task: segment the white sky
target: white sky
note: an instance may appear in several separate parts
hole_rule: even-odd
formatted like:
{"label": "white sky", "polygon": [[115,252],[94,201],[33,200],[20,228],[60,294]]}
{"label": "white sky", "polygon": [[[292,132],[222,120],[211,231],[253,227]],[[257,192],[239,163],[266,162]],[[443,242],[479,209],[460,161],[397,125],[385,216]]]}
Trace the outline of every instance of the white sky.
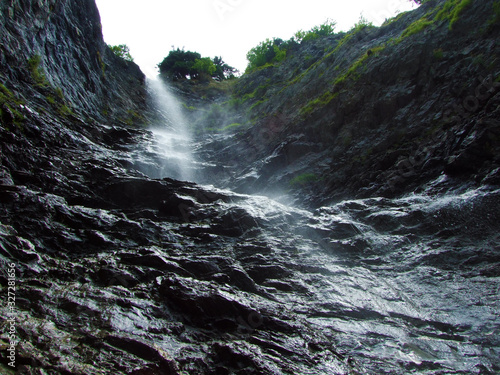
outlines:
{"label": "white sky", "polygon": [[153,77],[157,75],[156,65],[166,57],[173,46],[200,53],[204,57],[222,56],[225,62],[243,72],[247,65],[246,53],[267,38],[279,37],[285,40],[290,38],[299,30],[307,30],[330,19],[337,22],[336,31],[348,31],[359,19],[361,14],[376,25],[402,11],[413,9],[415,5],[409,0],[312,0],[305,1],[283,0],[148,0],[96,0],[101,16],[104,38],[107,43],[112,45],[127,44],[134,59],[146,75]]}

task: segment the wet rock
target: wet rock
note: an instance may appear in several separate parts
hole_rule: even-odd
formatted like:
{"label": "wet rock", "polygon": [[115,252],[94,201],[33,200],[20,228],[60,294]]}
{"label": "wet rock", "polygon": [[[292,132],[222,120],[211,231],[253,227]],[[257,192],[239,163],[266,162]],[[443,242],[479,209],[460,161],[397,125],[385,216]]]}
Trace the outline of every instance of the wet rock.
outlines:
{"label": "wet rock", "polygon": [[[483,58],[491,64],[475,64],[471,55],[487,48],[491,51],[498,47],[494,40],[499,28],[489,27],[489,32],[479,35],[474,18],[489,22],[492,2],[478,4],[460,15],[460,30],[450,30],[448,21],[434,22],[433,27],[406,38],[403,34],[409,25],[425,18],[425,13],[443,6],[442,0],[425,5],[380,28],[365,28],[352,33],[334,35],[289,49],[285,63],[243,75],[234,88],[239,99],[251,94],[255,100],[245,100],[244,108],[248,109],[256,124],[230,139],[220,152],[205,152],[215,162],[224,163],[233,176],[227,185],[239,191],[275,195],[286,190],[300,202],[316,206],[355,196],[361,198],[377,195],[394,197],[409,192],[445,173],[463,180],[484,178],[498,167],[499,139],[496,125],[499,85],[494,81],[498,63],[494,59],[495,53],[484,54]],[[348,72],[356,66],[352,61],[363,61],[352,77]],[[301,184],[291,184],[294,178],[309,177]],[[225,162],[228,158],[237,161],[236,168]],[[327,49],[336,49],[334,53],[319,54]]]}
{"label": "wet rock", "polygon": [[161,201],[159,208],[160,213],[170,216],[184,217],[188,222],[189,218],[193,216],[191,209],[196,206],[194,200],[185,199],[174,194],[166,199]]}
{"label": "wet rock", "polygon": [[107,267],[103,267],[97,271],[96,276],[97,281],[102,285],[106,287],[109,287],[117,285],[122,286],[126,288],[132,288],[139,283],[137,279],[131,274],[129,272]]}
{"label": "wet rock", "polygon": [[152,254],[150,255],[143,255],[129,254],[125,253],[119,255],[121,263],[134,266],[143,266],[155,269],[166,272],[174,272],[177,274],[188,276],[191,274],[184,269],[177,263],[173,261],[165,259],[165,258],[159,255]]}
{"label": "wet rock", "polygon": [[[494,334],[497,323],[499,206],[497,93],[479,100],[476,110],[456,113],[445,106],[475,94],[474,78],[495,69],[497,28],[477,34],[477,24],[486,25],[493,1],[472,2],[459,20],[460,29],[451,32],[444,20],[398,44],[389,43],[444,1],[430,1],[381,28],[363,28],[330,54],[347,34],[329,36],[296,46],[283,64],[267,67],[234,83],[236,92],[268,95],[258,106],[249,99],[256,124],[239,134],[213,136],[198,147],[211,159],[212,179],[244,188],[259,188],[282,198],[284,193],[295,195],[302,208],[284,205],[261,196],[247,196],[190,182],[147,177],[139,168],[164,161],[161,155],[144,147],[154,141],[154,133],[129,126],[128,110],[147,115],[142,75],[137,68],[110,55],[102,39],[95,4],[90,0],[16,0],[0,3],[0,75],[7,88],[24,104],[11,104],[22,116],[21,126],[11,126],[18,115],[12,110],[4,111],[0,131],[0,266],[15,268],[19,372],[31,373],[98,374],[324,374],[432,372],[498,372]],[[37,85],[26,61],[37,55],[47,83]],[[359,75],[332,86],[338,76],[365,55]],[[332,93],[332,101],[300,111],[324,93]],[[48,103],[47,96],[56,96],[72,113]],[[2,271],[0,281],[4,291],[13,281]],[[372,50],[383,43],[386,49],[377,55]],[[495,89],[493,76],[488,88]],[[9,312],[2,304],[2,316]]]}
{"label": "wet rock", "polygon": [[255,265],[247,268],[247,272],[252,279],[259,284],[263,283],[265,280],[270,279],[279,278],[284,278],[290,275],[290,271],[281,266],[269,265]]}
{"label": "wet rock", "polygon": [[161,370],[160,374],[171,375],[179,374],[176,364],[172,359],[168,357],[166,353],[161,350],[156,349],[144,343],[137,340],[126,337],[112,336],[108,336],[103,340],[107,343],[112,346],[132,354],[148,361],[154,362],[158,363],[158,370]]}
{"label": "wet rock", "polygon": [[192,324],[199,325],[210,324],[215,318],[218,319],[225,317],[235,322],[238,317],[248,315],[251,311],[236,300],[230,299],[218,291],[215,285],[206,282],[196,281],[190,279],[172,278],[164,279],[161,285],[160,291],[164,297],[166,303],[176,310],[182,313]]}

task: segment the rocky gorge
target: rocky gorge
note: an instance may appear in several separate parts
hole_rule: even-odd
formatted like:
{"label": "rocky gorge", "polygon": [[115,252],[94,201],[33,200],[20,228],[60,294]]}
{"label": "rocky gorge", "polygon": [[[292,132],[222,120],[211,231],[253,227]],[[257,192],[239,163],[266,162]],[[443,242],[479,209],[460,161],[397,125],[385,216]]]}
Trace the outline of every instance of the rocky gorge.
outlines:
{"label": "rocky gorge", "polygon": [[[114,55],[103,41],[95,0],[11,0],[0,3],[0,77],[1,141],[0,195],[1,373],[14,374],[494,374],[499,372],[500,205],[499,168],[499,7],[496,1],[432,0],[378,28],[366,26],[298,45],[286,60],[245,74],[220,90],[184,82],[171,87],[186,107],[185,119],[193,127],[191,181],[184,181],[163,164],[166,156],[153,124],[170,115],[155,103],[153,90],[138,67]],[[11,337],[15,341],[14,360],[8,358]]]}

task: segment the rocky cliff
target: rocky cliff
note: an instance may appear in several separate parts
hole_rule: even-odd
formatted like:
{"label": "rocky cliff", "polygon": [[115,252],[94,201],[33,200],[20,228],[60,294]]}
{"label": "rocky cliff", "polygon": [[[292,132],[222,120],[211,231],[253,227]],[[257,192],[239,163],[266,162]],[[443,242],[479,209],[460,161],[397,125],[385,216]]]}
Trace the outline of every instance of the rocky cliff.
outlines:
{"label": "rocky cliff", "polygon": [[238,115],[226,122],[249,123],[249,128],[235,128],[239,133],[224,142],[219,140],[212,148],[219,148],[223,159],[235,162],[217,177],[243,192],[259,191],[269,194],[295,191],[304,203],[304,193],[310,194],[310,203],[332,202],[345,197],[392,196],[412,191],[442,175],[450,185],[460,186],[465,183],[498,184],[500,132],[499,114],[500,86],[498,3],[491,1],[451,1],[431,0],[416,10],[402,14],[379,27],[361,24],[346,33],[305,41],[287,52],[287,58],[281,63],[267,65],[242,77],[235,83],[232,95],[223,106],[229,114],[234,107]]}
{"label": "rocky cliff", "polygon": [[23,0],[8,0],[0,4],[0,27],[2,31],[0,70],[2,81],[8,83],[7,88],[19,96],[35,100],[43,106],[65,106],[64,111],[73,109],[85,116],[102,120],[108,116],[125,121],[132,118],[131,114],[139,113],[146,101],[145,76],[137,66],[115,56],[103,41],[99,14],[95,2],[91,0],[66,1],[46,0],[35,1]]}
{"label": "rocky cliff", "polygon": [[[463,13],[454,12],[460,1],[434,1],[379,28],[366,27],[298,46],[284,63],[259,70],[221,87],[235,95],[231,97],[208,85],[203,96],[186,81],[180,89],[197,106],[209,104],[203,136],[194,143],[203,162],[201,179],[245,191],[287,192],[301,198],[302,208],[286,206],[268,198],[167,178],[148,177],[144,171],[160,168],[166,156],[154,132],[143,126],[152,117],[150,98],[139,68],[112,55],[102,39],[98,13],[93,0],[11,0],[0,3],[0,267],[1,303],[0,372],[7,374],[392,374],[409,373],[498,374],[498,322],[500,190],[498,186],[498,62],[496,58],[498,25],[492,1],[472,1]],[[214,135],[209,127],[228,128]],[[451,30],[447,14],[456,14]],[[328,205],[346,194],[350,199]],[[201,119],[189,108],[193,121]]]}

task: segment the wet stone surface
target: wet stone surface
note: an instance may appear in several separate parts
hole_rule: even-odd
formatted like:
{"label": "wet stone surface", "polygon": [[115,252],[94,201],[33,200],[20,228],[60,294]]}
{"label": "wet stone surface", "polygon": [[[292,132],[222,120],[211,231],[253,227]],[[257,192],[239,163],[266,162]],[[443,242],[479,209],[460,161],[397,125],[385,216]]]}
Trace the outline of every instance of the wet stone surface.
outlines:
{"label": "wet stone surface", "polygon": [[[4,302],[15,274],[15,308],[0,304],[2,335],[9,325],[4,317],[15,315],[16,371],[8,366],[5,334],[0,339],[0,372],[8,374],[125,374],[134,375],[197,374],[499,374],[500,340],[499,300],[500,276],[498,161],[492,150],[478,157],[482,149],[497,138],[496,107],[485,116],[470,114],[471,126],[452,125],[444,175],[443,164],[411,182],[417,187],[391,198],[377,196],[377,184],[363,194],[356,194],[375,177],[389,181],[404,149],[386,151],[384,142],[377,151],[380,168],[357,163],[358,176],[348,163],[341,166],[353,176],[347,185],[336,167],[345,161],[320,148],[315,156],[316,135],[291,134],[286,143],[258,145],[259,169],[248,159],[242,169],[224,146],[224,136],[193,145],[210,163],[187,159],[194,171],[239,173],[224,178],[225,189],[181,180],[176,158],[161,147],[172,133],[131,126],[126,115],[145,115],[146,88],[137,67],[119,61],[106,50],[93,0],[18,0],[0,3],[2,40],[0,79],[7,84],[1,95],[14,97],[2,104],[0,135],[0,299]],[[246,189],[282,179],[269,180],[274,168],[282,168],[282,178],[301,172],[317,164],[317,174],[328,168],[330,184],[312,205],[290,206],[263,196],[241,194]],[[47,82],[36,82],[25,61],[38,54]],[[339,184],[364,199],[326,200]],[[49,103],[46,95],[53,95],[59,85],[70,113]],[[352,92],[357,98],[344,101],[348,110],[363,118],[364,112],[355,110],[360,91]],[[404,87],[394,87],[398,94],[383,105],[388,112],[406,92]],[[433,163],[441,143],[421,143],[432,152],[426,162]],[[295,190],[295,195],[310,203],[318,191]],[[399,54],[403,69],[426,71],[408,63],[412,55]],[[474,2],[480,15],[489,14],[489,2]],[[367,31],[351,42],[360,43],[380,31]],[[378,77],[380,85],[396,74],[391,69]],[[322,119],[337,117],[336,108],[324,109]],[[407,27],[397,23],[387,29],[395,35]],[[443,107],[433,98],[432,107],[414,105],[414,115],[422,108]],[[472,11],[462,24],[477,26]],[[370,81],[378,65],[372,63],[367,70]],[[420,120],[423,125],[437,114],[429,112]],[[444,36],[451,32],[443,22],[438,31]],[[429,92],[441,82],[429,79]],[[472,63],[455,67],[459,73]],[[418,13],[404,15],[412,22]],[[492,107],[499,97],[488,97]],[[364,147],[362,139],[352,152]],[[207,151],[219,142],[216,152]],[[485,123],[484,131],[473,130]],[[477,179],[468,177],[476,169]],[[360,50],[353,43],[351,53]],[[204,183],[216,180],[205,176]],[[465,170],[469,175],[456,177]]]}
{"label": "wet stone surface", "polygon": [[[26,152],[29,146],[21,137],[3,154],[0,257],[16,263],[17,286],[18,373],[36,373],[38,368],[57,373],[200,374],[268,374],[285,373],[322,374],[432,372],[449,373],[493,373],[498,370],[498,233],[500,191],[485,188],[457,191],[435,196],[420,194],[398,199],[376,198],[346,201],[312,210],[293,208],[264,197],[237,194],[230,191],[168,179],[152,179],[115,161],[123,157],[122,147],[135,147],[136,143],[151,136],[146,130],[136,133],[118,148],[95,142],[90,145],[76,132],[72,143],[55,149]],[[21,153],[39,168],[23,171]],[[37,128],[41,137],[45,135],[41,120]],[[106,135],[109,127],[100,129]]]}

